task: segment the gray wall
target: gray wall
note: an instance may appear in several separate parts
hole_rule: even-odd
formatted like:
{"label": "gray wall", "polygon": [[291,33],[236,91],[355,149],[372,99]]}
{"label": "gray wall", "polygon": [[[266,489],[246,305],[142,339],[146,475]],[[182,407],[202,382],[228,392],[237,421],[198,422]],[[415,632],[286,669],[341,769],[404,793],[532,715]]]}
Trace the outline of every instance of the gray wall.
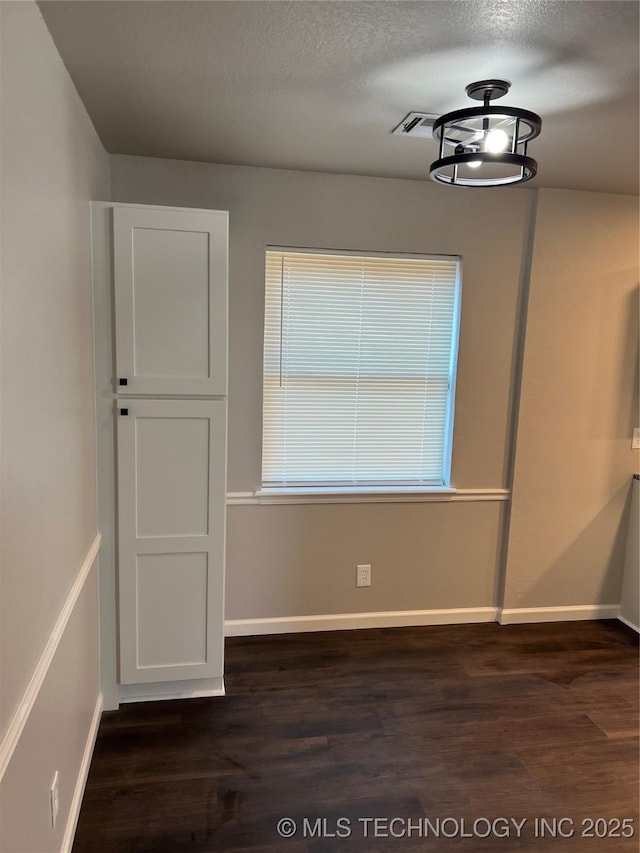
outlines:
{"label": "gray wall", "polygon": [[525,190],[485,190],[480,197],[422,182],[191,163],[158,159],[115,156],[112,160],[112,192],[114,201],[225,209],[230,211],[230,290],[229,491],[253,490],[259,486],[261,473],[262,368],[265,247],[270,244],[302,247],[460,254],[463,258],[463,292],[454,443],[453,484],[459,488],[502,487],[506,481],[506,450],[510,413],[515,324],[522,271],[523,250],[533,192]]}
{"label": "gray wall", "polygon": [[[452,478],[456,489],[508,489],[516,466],[511,537],[507,538],[508,504],[497,502],[275,506],[229,505],[228,514],[227,619],[418,609],[501,606],[504,592],[506,608],[618,603],[629,480],[638,456],[629,450],[637,381],[633,378],[637,325],[633,288],[637,281],[635,198],[588,193],[510,188],[469,192],[422,182],[319,174],[119,156],[112,158],[112,196],[115,201],[229,209],[230,213],[230,297],[229,492],[249,493],[260,486],[262,329],[264,300],[264,251],[267,244],[366,250],[451,253],[463,256],[463,293]],[[357,562],[373,563],[373,587],[363,590],[353,589]]]}
{"label": "gray wall", "polygon": [[[229,492],[251,492],[261,485],[262,358],[265,246],[269,244],[403,252],[459,253],[463,258],[463,290],[453,463],[453,485],[462,489],[499,489],[507,485],[516,329],[530,212],[534,193],[527,190],[488,190],[479,196],[422,182],[318,174],[128,157],[112,157],[112,196],[115,201],[216,208],[230,210],[230,311]],[[496,600],[503,503],[498,501],[443,504],[268,506],[230,506],[228,512],[227,619],[333,613],[492,606]],[[355,590],[355,567],[359,561],[373,564],[372,588]]]}
{"label": "gray wall", "polygon": [[[36,7],[32,2],[0,3],[2,32],[1,147],[2,324],[1,329],[1,604],[0,666],[2,677],[0,716],[3,755],[9,755],[7,734],[15,731],[16,713],[97,534],[90,256],[89,199],[109,192],[108,160]],[[45,677],[0,787],[1,826],[0,847],[4,852],[59,849],[98,695],[97,591],[94,567],[89,573]],[[49,784],[56,768],[60,773],[60,813],[56,831],[49,828]]]}
{"label": "gray wall", "polygon": [[619,603],[632,475],[638,464],[638,452],[631,449],[632,429],[638,425],[638,201],[635,197],[570,191],[546,190],[540,192],[536,222],[517,435],[505,597],[505,608]]}

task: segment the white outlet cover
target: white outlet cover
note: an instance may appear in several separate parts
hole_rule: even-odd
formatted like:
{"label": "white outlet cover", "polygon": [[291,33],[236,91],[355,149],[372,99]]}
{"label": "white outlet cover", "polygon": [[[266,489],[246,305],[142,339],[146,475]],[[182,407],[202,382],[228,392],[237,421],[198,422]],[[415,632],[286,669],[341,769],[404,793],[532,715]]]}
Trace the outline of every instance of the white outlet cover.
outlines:
{"label": "white outlet cover", "polygon": [[632,445],[632,449],[640,449],[640,428],[634,428],[633,433]]}
{"label": "white outlet cover", "polygon": [[367,587],[371,586],[371,564],[362,564],[357,566],[356,577],[356,587]]}

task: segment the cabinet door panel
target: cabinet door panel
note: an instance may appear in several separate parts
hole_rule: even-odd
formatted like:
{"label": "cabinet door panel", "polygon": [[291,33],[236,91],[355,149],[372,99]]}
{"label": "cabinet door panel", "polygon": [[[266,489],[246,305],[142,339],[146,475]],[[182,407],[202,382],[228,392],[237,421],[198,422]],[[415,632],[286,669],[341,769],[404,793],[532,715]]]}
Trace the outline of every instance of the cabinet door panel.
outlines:
{"label": "cabinet door panel", "polygon": [[226,401],[130,400],[117,402],[120,635],[120,682],[126,684],[222,676],[223,654],[223,618],[226,473],[225,469]]}
{"label": "cabinet door panel", "polygon": [[177,395],[226,395],[227,305],[227,213],[222,211],[205,212],[116,206],[113,211],[116,354],[118,381],[126,378],[126,385],[118,385],[117,391],[124,394]]}
{"label": "cabinet door panel", "polygon": [[169,666],[192,666],[205,665],[207,661],[207,613],[208,555],[205,551],[186,553],[143,554],[137,555],[136,576],[136,614],[138,647],[137,654],[139,666],[145,668],[159,668]]}
{"label": "cabinet door panel", "polygon": [[136,511],[137,533],[138,538],[195,535],[207,535],[209,508],[209,420],[204,418],[137,418],[136,423]]}

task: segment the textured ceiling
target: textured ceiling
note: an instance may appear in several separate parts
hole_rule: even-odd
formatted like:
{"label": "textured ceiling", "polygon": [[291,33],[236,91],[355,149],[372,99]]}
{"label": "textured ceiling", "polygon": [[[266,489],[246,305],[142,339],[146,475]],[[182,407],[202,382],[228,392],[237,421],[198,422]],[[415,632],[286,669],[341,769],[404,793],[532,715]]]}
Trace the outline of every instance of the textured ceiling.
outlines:
{"label": "textured ceiling", "polygon": [[412,109],[438,113],[472,104],[463,90],[468,82],[492,76],[509,79],[513,87],[503,103],[541,113],[544,131],[529,151],[539,162],[538,186],[632,193],[638,191],[638,2],[483,0],[342,2],[265,0],[163,2],[128,0],[61,2],[46,0],[39,5],[57,46],[107,150],[113,153],[344,173],[427,179],[428,164],[436,155],[434,141],[393,136],[389,132]]}

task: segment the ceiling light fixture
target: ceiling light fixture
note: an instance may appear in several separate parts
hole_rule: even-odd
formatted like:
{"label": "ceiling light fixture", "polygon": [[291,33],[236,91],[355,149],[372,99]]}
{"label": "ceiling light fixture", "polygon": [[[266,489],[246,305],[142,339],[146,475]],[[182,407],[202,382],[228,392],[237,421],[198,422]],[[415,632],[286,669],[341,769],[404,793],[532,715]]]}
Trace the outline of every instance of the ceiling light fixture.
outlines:
{"label": "ceiling light fixture", "polygon": [[539,135],[543,123],[537,114],[520,108],[492,106],[491,101],[502,97],[509,91],[511,83],[503,80],[491,79],[469,84],[465,89],[470,98],[483,101],[483,106],[457,110],[441,116],[433,123],[433,138],[439,141],[439,158],[430,165],[430,177],[434,180],[448,185],[482,187],[521,183],[535,177],[538,163],[527,155],[527,143]]}

